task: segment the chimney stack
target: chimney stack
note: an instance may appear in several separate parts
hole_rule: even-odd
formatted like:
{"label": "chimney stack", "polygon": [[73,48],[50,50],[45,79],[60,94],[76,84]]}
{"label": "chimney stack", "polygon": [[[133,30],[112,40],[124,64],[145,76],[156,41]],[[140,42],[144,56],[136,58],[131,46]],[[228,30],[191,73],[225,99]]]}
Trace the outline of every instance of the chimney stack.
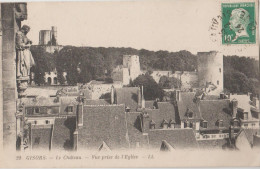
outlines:
{"label": "chimney stack", "polygon": [[233,118],[236,118],[237,113],[238,101],[235,99],[234,98],[231,102],[232,106],[232,114]]}
{"label": "chimney stack", "polygon": [[81,101],[77,106],[78,107],[77,110],[77,125],[78,127],[83,126],[83,105]]}
{"label": "chimney stack", "polygon": [[181,101],[181,94],[179,90],[175,90],[175,97],[176,101]]}
{"label": "chimney stack", "polygon": [[141,105],[142,103],[141,107],[142,106],[141,108],[145,108],[145,101],[143,91],[143,87],[142,85],[141,97],[142,101]]}
{"label": "chimney stack", "polygon": [[142,99],[141,88],[139,88],[138,91],[138,108],[142,108]]}
{"label": "chimney stack", "polygon": [[111,104],[114,104],[114,86],[112,84],[111,91]]}
{"label": "chimney stack", "polygon": [[253,97],[253,106],[255,106],[258,110],[259,108],[259,101],[257,97]]}
{"label": "chimney stack", "polygon": [[78,141],[78,130],[76,129],[73,134],[73,149],[77,151]]}

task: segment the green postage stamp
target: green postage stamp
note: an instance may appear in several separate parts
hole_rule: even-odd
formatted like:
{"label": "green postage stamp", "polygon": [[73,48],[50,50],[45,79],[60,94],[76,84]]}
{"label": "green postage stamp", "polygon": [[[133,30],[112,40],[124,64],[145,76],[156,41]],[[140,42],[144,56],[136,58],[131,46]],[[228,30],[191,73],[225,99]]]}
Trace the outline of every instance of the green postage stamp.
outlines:
{"label": "green postage stamp", "polygon": [[256,32],[255,11],[255,3],[253,2],[246,2],[244,3],[222,3],[222,44],[251,44],[256,43]]}

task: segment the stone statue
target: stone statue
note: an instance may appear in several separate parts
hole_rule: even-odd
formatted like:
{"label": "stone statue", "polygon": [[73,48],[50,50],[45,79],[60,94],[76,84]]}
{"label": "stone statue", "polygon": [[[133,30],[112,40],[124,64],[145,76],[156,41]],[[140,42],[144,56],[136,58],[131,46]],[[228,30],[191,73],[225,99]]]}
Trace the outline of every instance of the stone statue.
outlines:
{"label": "stone statue", "polygon": [[24,26],[16,33],[16,41],[17,59],[17,77],[22,77],[26,78],[27,77],[29,78],[30,73],[30,69],[35,63],[31,53],[30,49],[29,49],[32,43],[33,42],[29,40],[26,35],[30,31],[30,27],[26,25],[22,25]]}

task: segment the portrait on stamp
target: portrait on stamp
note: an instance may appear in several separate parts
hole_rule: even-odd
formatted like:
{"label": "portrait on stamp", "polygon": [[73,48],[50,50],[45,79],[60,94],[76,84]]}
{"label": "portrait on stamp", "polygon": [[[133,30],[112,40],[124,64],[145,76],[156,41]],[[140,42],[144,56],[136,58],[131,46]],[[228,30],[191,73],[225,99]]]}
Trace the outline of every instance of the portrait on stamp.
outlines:
{"label": "portrait on stamp", "polygon": [[255,15],[255,3],[250,2],[252,3],[223,3],[222,6],[222,44],[251,44],[256,42],[256,36]]}

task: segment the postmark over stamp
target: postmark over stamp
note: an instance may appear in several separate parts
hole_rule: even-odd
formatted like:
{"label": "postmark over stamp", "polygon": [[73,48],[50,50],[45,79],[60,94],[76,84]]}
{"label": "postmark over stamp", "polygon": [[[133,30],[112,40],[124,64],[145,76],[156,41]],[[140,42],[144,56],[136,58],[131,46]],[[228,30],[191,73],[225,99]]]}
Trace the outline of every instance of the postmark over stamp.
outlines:
{"label": "postmark over stamp", "polygon": [[256,32],[255,11],[255,3],[253,2],[246,2],[244,3],[222,3],[221,7],[222,9],[222,44],[252,44],[256,43]]}

